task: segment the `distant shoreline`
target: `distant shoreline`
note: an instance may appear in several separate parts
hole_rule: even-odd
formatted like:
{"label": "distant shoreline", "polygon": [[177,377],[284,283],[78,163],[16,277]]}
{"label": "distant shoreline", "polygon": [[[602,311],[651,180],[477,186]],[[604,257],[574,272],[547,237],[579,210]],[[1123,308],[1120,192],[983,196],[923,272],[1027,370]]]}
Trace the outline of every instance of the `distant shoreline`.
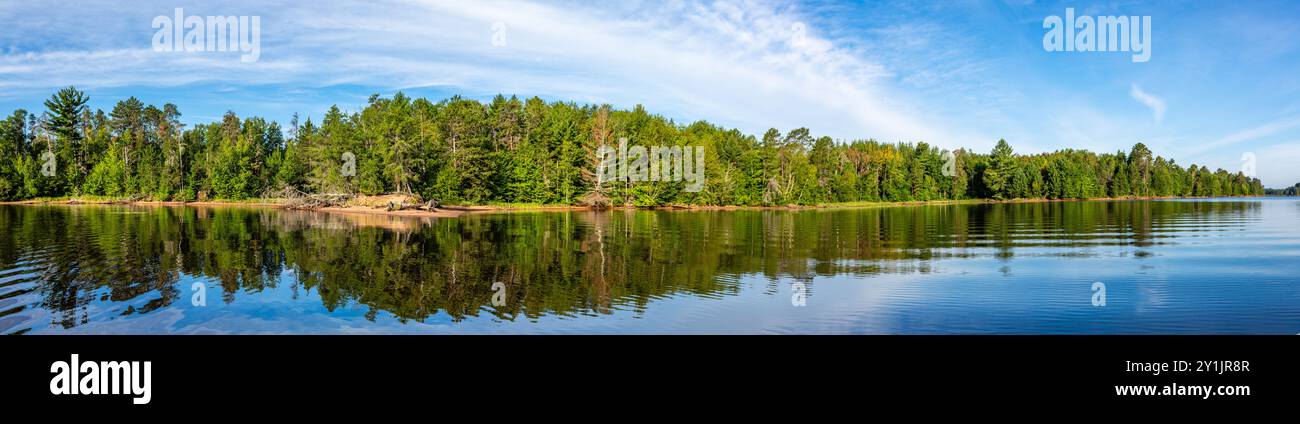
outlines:
{"label": "distant shoreline", "polygon": [[[1011,199],[1007,200],[979,199],[885,202],[842,202],[812,205],[753,206],[668,205],[651,207],[619,206],[602,209],[607,210],[713,211],[780,210],[860,209],[919,206],[994,204],[1040,203],[1104,201],[1122,201],[1192,199],[1280,197],[1287,196],[1234,196],[1218,197],[1147,196],[1143,197],[1116,197],[1069,199]],[[456,217],[469,213],[571,211],[589,211],[597,209],[587,206],[569,205],[499,204],[481,205],[451,205],[429,210],[403,209],[399,210],[362,206],[331,206],[303,211],[314,212],[384,215],[427,218]],[[17,201],[0,201],[0,205],[108,205],[222,207],[256,207],[284,209],[285,199],[254,199],[241,201],[225,200],[194,201],[190,202],[117,199],[106,199],[56,198],[52,199],[33,199]]]}

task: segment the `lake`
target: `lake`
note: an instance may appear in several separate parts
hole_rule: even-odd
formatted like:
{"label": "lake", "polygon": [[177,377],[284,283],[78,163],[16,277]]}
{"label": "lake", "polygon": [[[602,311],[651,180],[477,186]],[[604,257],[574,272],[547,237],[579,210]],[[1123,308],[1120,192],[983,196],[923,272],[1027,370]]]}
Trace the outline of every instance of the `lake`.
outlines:
{"label": "lake", "polygon": [[455,218],[417,218],[290,211],[252,207],[0,205],[0,333],[219,334],[457,334],[576,333],[1077,334],[1300,334],[1300,200],[1293,198],[1218,199],[945,205],[808,210],[533,212],[471,214]]}

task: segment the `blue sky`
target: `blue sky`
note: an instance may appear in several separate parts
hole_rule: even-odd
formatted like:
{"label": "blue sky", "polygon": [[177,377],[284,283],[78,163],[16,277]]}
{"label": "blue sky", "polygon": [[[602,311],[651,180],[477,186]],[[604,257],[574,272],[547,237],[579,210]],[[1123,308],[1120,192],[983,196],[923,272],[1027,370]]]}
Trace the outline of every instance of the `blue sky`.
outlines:
{"label": "blue sky", "polygon": [[[215,120],[227,110],[286,122],[294,112],[319,120],[330,104],[357,111],[371,94],[405,93],[436,98],[457,94],[484,100],[498,93],[629,107],[638,104],[683,123],[703,119],[758,135],[771,126],[785,131],[800,126],[841,140],[924,141],[944,147],[969,147],[985,152],[1004,137],[1022,154],[1074,147],[1103,152],[1125,150],[1138,141],[1183,165],[1194,163],[1238,171],[1245,153],[1254,153],[1256,174],[1270,187],[1290,186],[1300,177],[1300,1],[1063,2],[1022,0],[947,0],[934,2],[624,1],[611,2],[418,0],[224,1],[88,1],[5,1],[0,10],[0,114],[19,108],[42,111],[41,102],[60,86],[73,85],[90,93],[92,107],[105,109],[132,94],[149,103],[175,102],[189,124]],[[1121,52],[1047,52],[1043,47],[1043,19],[1063,15],[1069,6],[1079,15],[1151,16],[1151,60],[1137,64]],[[157,52],[152,47],[155,16],[172,16],[178,6],[188,15],[260,16],[260,59],[243,63],[238,52]]]}

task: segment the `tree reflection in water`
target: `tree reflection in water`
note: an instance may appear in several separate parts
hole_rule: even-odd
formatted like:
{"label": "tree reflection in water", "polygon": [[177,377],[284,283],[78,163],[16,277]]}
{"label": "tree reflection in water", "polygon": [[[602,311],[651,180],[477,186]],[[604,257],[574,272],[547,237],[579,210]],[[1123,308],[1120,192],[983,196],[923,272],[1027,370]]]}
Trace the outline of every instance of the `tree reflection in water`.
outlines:
{"label": "tree reflection in water", "polygon": [[[120,315],[143,315],[189,299],[189,286],[180,283],[184,275],[220,285],[220,302],[232,303],[286,283],[296,297],[313,289],[329,311],[358,304],[367,307],[369,320],[382,310],[405,322],[444,313],[456,321],[485,312],[503,320],[532,319],[548,314],[567,316],[607,314],[616,309],[644,310],[654,299],[682,294],[708,298],[738,294],[740,275],[763,275],[767,280],[766,293],[777,294],[781,278],[805,282],[811,296],[813,275],[867,276],[878,273],[927,273],[938,259],[988,258],[1005,261],[1019,255],[1089,256],[1097,246],[1131,246],[1139,253],[1194,230],[1175,226],[1188,220],[1203,223],[1207,231],[1226,214],[1239,219],[1259,212],[1257,201],[1194,202],[1086,202],[953,205],[842,210],[634,211],[479,214],[437,219],[285,211],[267,208],[108,206],[0,206],[0,329],[15,325],[36,308],[50,311],[52,324],[69,329],[94,320],[86,305],[92,301],[124,303]],[[505,283],[506,302],[492,306],[493,282]],[[38,299],[26,304],[17,299]]]}

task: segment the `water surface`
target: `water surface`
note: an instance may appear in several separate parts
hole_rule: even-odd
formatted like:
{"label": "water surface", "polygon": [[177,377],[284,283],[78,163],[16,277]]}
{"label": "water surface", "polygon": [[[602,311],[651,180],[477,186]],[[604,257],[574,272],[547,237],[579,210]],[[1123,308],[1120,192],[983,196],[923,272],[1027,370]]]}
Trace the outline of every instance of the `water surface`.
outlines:
{"label": "water surface", "polygon": [[[279,333],[342,334],[365,333],[840,333],[903,334],[1006,333],[1300,334],[1300,229],[1300,202],[1293,197],[1162,201],[1121,201],[925,206],[843,210],[775,211],[639,211],[478,214],[446,219],[417,219],[367,215],[346,215],[232,207],[70,206],[0,205],[0,333],[147,333],[172,334]],[[1096,282],[1104,283],[1106,306],[1094,306]]]}

